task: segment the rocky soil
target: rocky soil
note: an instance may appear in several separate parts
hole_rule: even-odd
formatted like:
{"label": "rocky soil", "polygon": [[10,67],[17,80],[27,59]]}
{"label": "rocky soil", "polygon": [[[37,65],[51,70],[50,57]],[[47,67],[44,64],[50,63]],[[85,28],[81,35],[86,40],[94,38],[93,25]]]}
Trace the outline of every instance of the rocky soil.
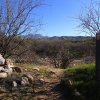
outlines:
{"label": "rocky soil", "polygon": [[[43,70],[43,67],[41,72],[41,69],[37,68],[28,68],[28,66],[26,70],[26,68],[23,68],[23,72],[21,73],[14,73],[10,76],[4,79],[1,79],[0,82],[0,100],[70,100],[64,96],[63,97],[63,92],[62,88],[60,84],[60,81],[63,76],[63,70],[61,69],[49,68],[45,68],[45,66]],[[14,79],[20,79],[21,77],[21,80],[24,75],[24,78],[26,74],[26,76],[28,75],[32,77],[33,78],[31,82],[27,83],[27,79],[25,77],[22,83],[23,83],[24,81],[25,85],[22,84],[20,85],[13,80]],[[7,80],[11,80],[12,84],[8,85],[9,81],[7,84],[5,84]],[[43,71],[44,70],[46,71]]]}

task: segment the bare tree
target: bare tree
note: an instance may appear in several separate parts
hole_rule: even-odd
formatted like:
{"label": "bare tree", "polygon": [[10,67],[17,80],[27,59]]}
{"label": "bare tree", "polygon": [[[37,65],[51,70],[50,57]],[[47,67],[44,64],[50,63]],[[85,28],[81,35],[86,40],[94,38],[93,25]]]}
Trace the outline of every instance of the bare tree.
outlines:
{"label": "bare tree", "polygon": [[[17,55],[15,51],[15,49],[19,47],[21,43],[21,41],[20,41],[13,45],[12,44],[16,38],[17,37],[23,34],[23,33],[27,33],[31,28],[32,30],[32,27],[36,27],[34,20],[33,18],[32,21],[28,20],[29,17],[31,12],[36,8],[40,6],[41,5],[41,1],[39,0],[0,0],[0,51],[3,55],[3,56],[7,57],[13,55]],[[14,50],[14,52],[10,52],[12,51]]]}
{"label": "bare tree", "polygon": [[86,11],[85,15],[84,13],[80,15],[78,19],[80,20],[80,26],[84,32],[85,32],[91,35],[91,36],[95,36],[96,38],[96,72],[95,70],[96,74],[96,79],[97,93],[96,92],[97,96],[97,99],[99,100],[100,98],[100,52],[99,54],[100,50],[99,52],[100,48],[100,38],[99,40],[97,36],[100,34],[100,2],[93,3],[93,1],[91,1],[91,5],[88,7],[86,7],[85,13]]}
{"label": "bare tree", "polygon": [[91,1],[90,5],[85,7],[84,12],[81,12],[83,13],[79,15],[78,20],[80,21],[80,25],[79,26],[82,30],[83,32],[87,33],[92,36],[95,36],[97,32],[98,33],[100,30],[100,2],[94,2],[91,0]]}

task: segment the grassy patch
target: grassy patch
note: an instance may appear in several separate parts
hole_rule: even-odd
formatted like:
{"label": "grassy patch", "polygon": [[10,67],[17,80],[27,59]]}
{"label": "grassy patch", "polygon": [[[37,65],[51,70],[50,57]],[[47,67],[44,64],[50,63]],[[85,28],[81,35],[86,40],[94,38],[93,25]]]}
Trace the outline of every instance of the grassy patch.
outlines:
{"label": "grassy patch", "polygon": [[75,89],[76,89],[83,95],[88,99],[86,100],[97,100],[95,94],[96,96],[96,92],[95,77],[95,64],[85,64],[78,66],[69,68],[65,70],[65,78],[67,78],[71,79],[72,83],[72,87]]}
{"label": "grassy patch", "polygon": [[95,65],[93,64],[85,64],[78,66],[66,69],[65,71],[65,75],[69,76],[70,77],[74,77],[74,81],[85,81],[86,82],[87,81],[94,80],[95,76]]}
{"label": "grassy patch", "polygon": [[[50,75],[49,71],[48,71],[46,66],[42,65],[30,64],[25,64],[27,63],[23,64],[15,64],[15,66],[17,66],[21,67],[24,71],[25,72],[31,73],[34,74],[39,74],[43,76],[43,77],[47,77],[50,76],[49,73]],[[34,68],[39,68],[39,71],[34,70]],[[26,70],[25,71],[25,69],[26,69]]]}

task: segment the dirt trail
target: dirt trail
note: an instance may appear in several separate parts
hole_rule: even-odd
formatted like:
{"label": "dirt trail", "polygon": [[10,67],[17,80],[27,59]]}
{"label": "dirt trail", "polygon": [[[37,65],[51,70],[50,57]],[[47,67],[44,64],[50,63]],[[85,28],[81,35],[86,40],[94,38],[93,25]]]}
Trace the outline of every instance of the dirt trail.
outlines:
{"label": "dirt trail", "polygon": [[36,97],[35,95],[34,100],[69,100],[67,98],[63,98],[61,93],[62,91],[61,87],[60,86],[60,81],[63,76],[63,70],[61,69],[51,68],[53,69],[48,69],[54,72],[56,74],[54,74],[50,77],[49,78],[45,78],[45,82],[42,86],[38,87],[40,89],[37,89],[36,93]]}

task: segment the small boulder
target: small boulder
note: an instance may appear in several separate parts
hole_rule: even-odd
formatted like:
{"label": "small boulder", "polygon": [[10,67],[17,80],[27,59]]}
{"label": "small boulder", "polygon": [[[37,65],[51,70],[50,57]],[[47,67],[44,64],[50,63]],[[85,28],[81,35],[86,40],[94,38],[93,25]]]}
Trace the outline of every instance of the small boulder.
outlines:
{"label": "small boulder", "polygon": [[22,71],[23,70],[19,67],[13,67],[13,71],[18,72],[16,73],[21,73]]}
{"label": "small boulder", "polygon": [[4,78],[8,78],[6,77],[8,76],[6,72],[1,72],[0,75],[0,79]]}
{"label": "small boulder", "polygon": [[4,66],[0,66],[0,72],[4,72]]}
{"label": "small boulder", "polygon": [[13,80],[18,84],[16,85],[20,87],[21,85],[21,81],[22,81],[21,77],[17,77]]}
{"label": "small boulder", "polygon": [[5,65],[7,65],[11,68],[15,66],[14,65],[11,59],[6,59],[5,61]]}
{"label": "small boulder", "polygon": [[11,75],[13,71],[12,68],[11,69],[8,65],[3,71],[7,73],[9,75]]}
{"label": "small boulder", "polygon": [[0,55],[0,65],[4,65],[5,64],[5,60],[1,54]]}
{"label": "small boulder", "polygon": [[22,86],[29,85],[29,81],[27,77],[22,77],[21,80],[21,84]]}
{"label": "small boulder", "polygon": [[12,82],[13,87],[17,87],[17,82],[15,81]]}
{"label": "small boulder", "polygon": [[42,82],[46,82],[45,81],[43,78],[40,78],[41,83]]}
{"label": "small boulder", "polygon": [[25,67],[24,71],[28,71]]}
{"label": "small boulder", "polygon": [[40,69],[36,67],[34,68],[33,69],[33,70],[40,71]]}
{"label": "small boulder", "polygon": [[24,74],[23,77],[27,77],[30,84],[31,83],[33,82],[33,76],[27,73],[28,74]]}

